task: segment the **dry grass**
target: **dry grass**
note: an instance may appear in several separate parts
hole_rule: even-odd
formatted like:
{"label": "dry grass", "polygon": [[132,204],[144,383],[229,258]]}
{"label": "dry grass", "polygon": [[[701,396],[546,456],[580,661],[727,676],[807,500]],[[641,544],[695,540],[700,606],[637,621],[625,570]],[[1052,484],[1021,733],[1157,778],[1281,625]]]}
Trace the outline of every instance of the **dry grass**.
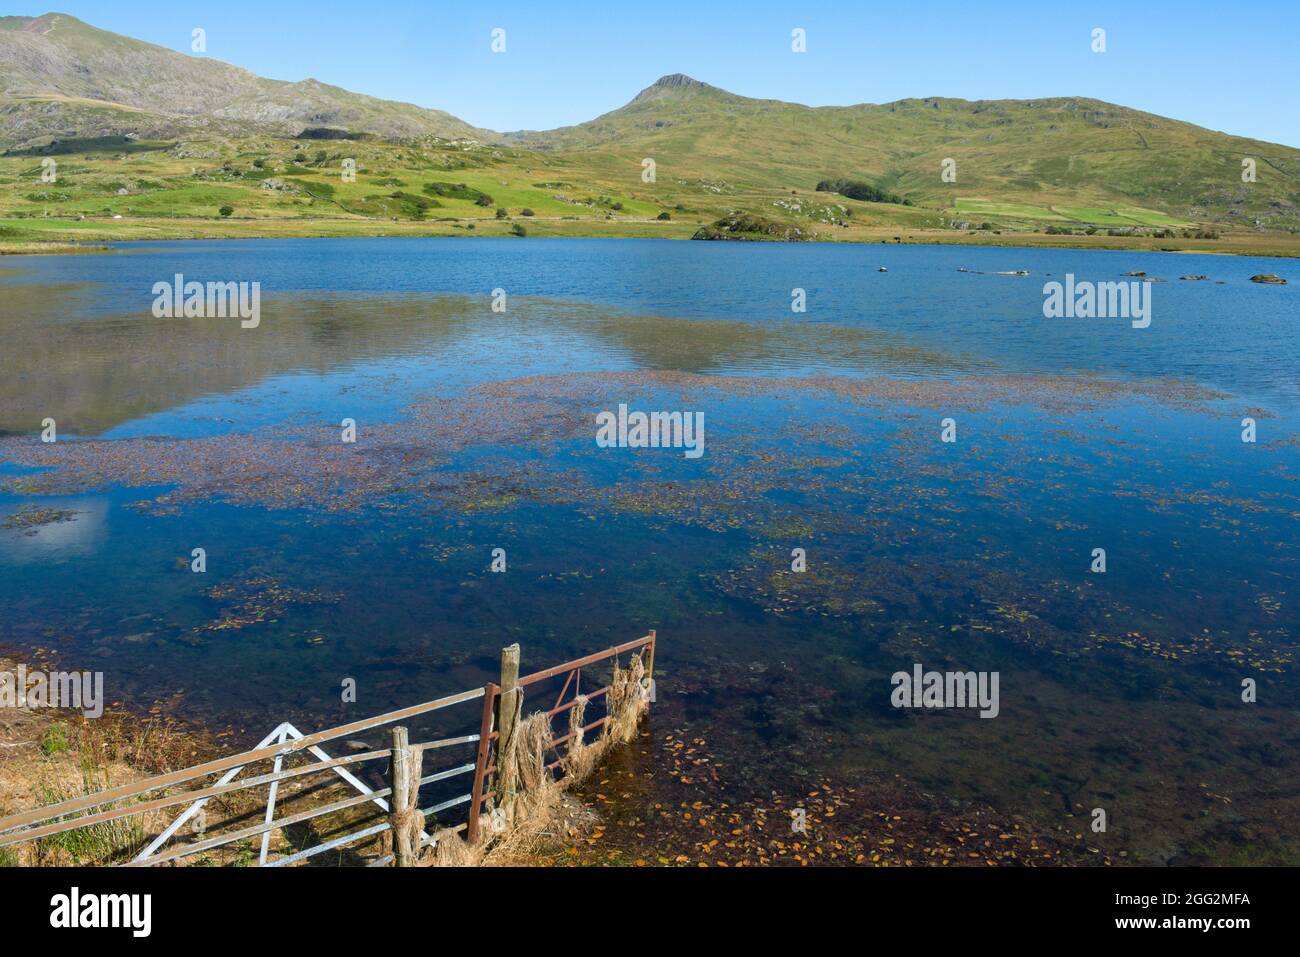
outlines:
{"label": "dry grass", "polygon": [[644,681],[645,673],[641,655],[632,657],[626,670],[620,668],[615,659],[610,689],[607,696],[607,720],[602,730],[602,744],[606,747],[612,744],[628,743],[635,737],[637,725],[648,708],[649,702],[648,689]]}
{"label": "dry grass", "polygon": [[584,742],[584,725],[588,698],[584,695],[579,695],[569,713],[569,737],[563,762],[563,767],[566,778],[581,780],[590,773],[596,762],[599,748]]}
{"label": "dry grass", "polygon": [[571,844],[588,834],[599,820],[598,814],[577,797],[558,789],[544,813],[527,819],[494,842],[481,861],[483,867],[529,867],[551,862],[557,855],[556,847],[561,844]]}
{"label": "dry grass", "polygon": [[497,809],[489,804],[485,819],[504,826],[499,834],[493,826],[486,826],[479,847],[472,847],[452,829],[439,832],[437,845],[422,862],[431,866],[526,866],[535,863],[560,837],[570,837],[589,828],[597,815],[565,791],[591,773],[609,749],[630,741],[636,736],[638,723],[648,708],[648,687],[643,660],[638,654],[624,670],[615,660],[610,688],[606,698],[607,719],[597,740],[588,744],[582,732],[589,700],[581,695],[569,713],[569,737],[560,765],[562,776],[557,779],[546,766],[548,753],[555,749],[551,717],[540,711],[515,724],[515,729],[502,748],[497,762],[501,781],[510,782]]}
{"label": "dry grass", "polygon": [[[179,734],[154,719],[134,725],[128,718],[114,715],[93,723],[78,716],[70,718],[51,712],[19,710],[5,721],[6,748],[0,761],[0,817],[85,796],[153,774],[176,751]],[[162,818],[159,811],[72,830],[23,844],[0,848],[0,864],[36,866],[103,865],[123,862],[142,847],[145,837]],[[20,740],[8,740],[17,733]]]}
{"label": "dry grass", "polygon": [[[91,721],[80,714],[47,709],[12,708],[0,710],[0,818],[77,798],[199,762],[216,752],[207,738],[170,720],[113,712]],[[0,848],[0,865],[46,866],[103,865],[123,862],[143,847],[146,836],[156,833],[181,809],[170,808],[63,832],[30,842]],[[246,813],[256,800],[239,792],[211,804],[222,813]],[[16,663],[0,658],[0,670],[13,671]],[[127,806],[131,802],[121,802],[98,810]]]}

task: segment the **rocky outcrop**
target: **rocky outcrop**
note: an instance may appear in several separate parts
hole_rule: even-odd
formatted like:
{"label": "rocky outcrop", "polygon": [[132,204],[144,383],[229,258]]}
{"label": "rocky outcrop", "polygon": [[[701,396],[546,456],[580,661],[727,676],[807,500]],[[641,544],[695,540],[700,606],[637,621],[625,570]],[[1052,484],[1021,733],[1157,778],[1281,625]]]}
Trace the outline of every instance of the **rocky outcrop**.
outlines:
{"label": "rocky outcrop", "polygon": [[795,225],[770,220],[747,213],[733,213],[710,225],[701,227],[691,238],[697,240],[772,241],[800,242],[812,239],[811,233]]}

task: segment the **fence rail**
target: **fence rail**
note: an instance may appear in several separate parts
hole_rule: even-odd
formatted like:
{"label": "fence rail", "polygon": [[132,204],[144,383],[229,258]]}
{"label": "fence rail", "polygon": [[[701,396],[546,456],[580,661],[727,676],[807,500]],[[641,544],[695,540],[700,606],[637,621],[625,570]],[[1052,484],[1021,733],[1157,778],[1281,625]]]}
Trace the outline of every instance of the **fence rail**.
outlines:
{"label": "fence rail", "polygon": [[[645,637],[520,677],[518,644],[502,650],[500,681],[307,735],[285,721],[250,750],[0,819],[0,847],[25,843],[183,805],[189,806],[137,853],[127,866],[150,866],[175,861],[244,840],[261,839],[258,866],[286,867],[394,830],[393,851],[369,865],[411,865],[422,847],[433,845],[438,839],[423,832],[425,819],[467,804],[465,820],[449,830],[464,833],[472,844],[481,838],[483,805],[491,796],[497,743],[509,737],[524,688],[564,675],[565,679],[554,706],[546,712],[549,720],[608,693],[609,685],[580,696],[582,668],[643,650],[646,677],[653,699],[653,674],[656,634],[652,629]],[[391,746],[333,758],[321,744],[482,699],[479,732],[409,744],[406,726],[393,726]],[[277,830],[372,803],[388,816],[386,820],[270,860],[270,840]],[[196,841],[162,848],[212,800],[267,787],[264,815],[259,823],[208,836],[205,821]],[[357,795],[276,818],[281,784],[323,774],[327,782],[335,776],[357,791]],[[419,809],[419,787],[473,774],[469,791]],[[475,759],[423,775],[425,753],[475,744]],[[388,787],[373,789],[348,769],[388,758]],[[416,810],[420,814],[419,847],[410,848],[397,832]],[[239,778],[251,765],[271,761],[270,772]],[[285,760],[297,756],[310,756],[311,763],[285,768]],[[607,714],[582,728],[584,733],[604,725]],[[571,732],[553,740],[555,748],[572,738]],[[559,759],[546,765],[548,772],[562,765]],[[221,776],[206,785],[199,779]],[[199,783],[177,792],[170,789]]]}

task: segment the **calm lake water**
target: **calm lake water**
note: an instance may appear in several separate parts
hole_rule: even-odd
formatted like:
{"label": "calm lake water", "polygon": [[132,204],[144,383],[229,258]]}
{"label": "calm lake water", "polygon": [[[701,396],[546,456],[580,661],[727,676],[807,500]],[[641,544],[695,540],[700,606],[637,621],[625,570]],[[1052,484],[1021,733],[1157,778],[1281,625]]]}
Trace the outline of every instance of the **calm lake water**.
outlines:
{"label": "calm lake water", "polygon": [[[1300,862],[1296,638],[1300,631],[1300,296],[1290,261],[1151,253],[1001,248],[697,243],[621,240],[367,239],[122,244],[114,254],[0,260],[5,351],[0,356],[0,523],[0,647],[103,672],[114,700],[235,728],[235,740],[256,739],[284,718],[315,728],[470,687],[491,676],[498,648],[519,640],[529,669],[659,630],[657,726],[713,733],[735,796],[823,775],[862,785],[901,778],[932,805],[986,807],[1045,831],[1085,832],[1092,807],[1108,809],[1111,847],[1132,861]],[[1050,279],[1114,281],[1137,269],[1153,277],[1151,327],[1135,330],[1126,319],[1044,319],[1043,284]],[[919,663],[932,669],[999,672],[1000,715],[891,708],[891,675]],[[704,413],[706,454],[596,447],[594,415],[619,407]],[[152,286],[174,278],[262,283],[261,326],[243,330],[236,319],[154,319]],[[339,703],[342,677],[358,678],[359,702]],[[1261,271],[1291,275],[1287,287],[1249,283]],[[193,547],[208,553],[205,575],[187,569]],[[39,441],[44,418],[57,420],[59,442]],[[356,420],[357,443],[340,443],[342,419]],[[506,574],[487,568],[496,547],[507,552]],[[61,521],[31,521],[32,508],[59,510]],[[791,312],[793,288],[806,290],[807,312]],[[807,572],[790,571],[794,548],[807,551]],[[1258,441],[1242,442],[1242,418],[1255,419]],[[1258,701],[1242,702],[1242,679],[1256,681]],[[942,419],[955,420],[956,442],[941,442]],[[1106,550],[1106,573],[1090,572],[1096,548]]]}

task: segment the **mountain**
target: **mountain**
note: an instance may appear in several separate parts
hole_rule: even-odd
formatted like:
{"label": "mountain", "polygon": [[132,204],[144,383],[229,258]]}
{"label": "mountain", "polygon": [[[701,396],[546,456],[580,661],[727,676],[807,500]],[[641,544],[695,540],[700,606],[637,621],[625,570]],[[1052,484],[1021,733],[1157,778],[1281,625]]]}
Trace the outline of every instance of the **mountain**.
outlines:
{"label": "mountain", "polygon": [[224,135],[297,134],[306,127],[346,128],[391,138],[433,135],[451,139],[484,139],[496,137],[444,112],[357,94],[310,78],[296,83],[266,79],[240,68],[200,56],[191,56],[99,29],[66,14],[52,13],[37,17],[11,16],[0,18],[0,142],[15,147],[53,137],[78,138],[131,134],[159,139],[208,131]]}
{"label": "mountain", "polygon": [[[654,157],[659,171],[737,185],[811,188],[824,177],[851,177],[908,197],[919,205],[945,207],[964,196],[968,211],[978,216],[983,201],[993,213],[1022,202],[1041,208],[1061,207],[1061,219],[1098,205],[1146,209],[1193,221],[1295,221],[1300,203],[1300,149],[1218,132],[1102,101],[1080,97],[980,101],[935,97],[880,104],[816,107],[740,96],[680,74],[671,74],[642,91],[625,106],[583,124],[550,131],[509,134],[519,146],[552,152],[596,154],[627,164]],[[1246,184],[1241,178],[1243,157],[1256,160],[1257,182]],[[956,182],[945,182],[941,175],[944,159],[955,160]]]}
{"label": "mountain", "polygon": [[[1300,149],[1220,132],[1085,97],[974,101],[936,96],[878,104],[817,107],[741,96],[677,72],[663,77],[619,108],[575,127],[501,134],[469,125],[445,112],[369,97],[312,80],[278,82],[203,56],[190,56],[98,29],[65,14],[0,18],[0,148],[12,155],[162,149],[179,139],[172,156],[188,172],[195,157],[221,158],[224,166],[203,176],[236,178],[258,190],[271,173],[299,175],[308,152],[269,145],[265,137],[296,136],[311,126],[371,135],[369,153],[351,145],[350,154],[377,173],[326,203],[323,187],[308,195],[346,216],[451,216],[458,203],[444,182],[431,201],[394,186],[403,171],[465,169],[451,181],[564,221],[617,221],[620,216],[720,217],[742,212],[784,220],[804,231],[833,227],[846,237],[866,225],[923,229],[950,227],[1192,230],[1201,225],[1300,230]],[[89,176],[58,190],[16,191],[0,205],[20,215],[92,214],[107,209]],[[174,218],[213,206],[180,190],[170,205],[163,195],[181,184],[144,179],[135,186],[152,197],[122,203],[134,217],[144,209]],[[308,202],[294,184],[282,197],[235,195],[218,204],[297,214],[293,204]],[[108,165],[96,167],[101,186],[125,187]],[[385,147],[428,139],[415,153],[389,155]],[[657,180],[652,186],[640,178],[644,158],[655,160]],[[848,182],[849,192],[817,191],[823,180]],[[1256,163],[1257,182],[1242,182],[1242,160]],[[15,166],[26,177],[40,175],[37,166]],[[151,172],[170,178],[176,171],[159,166]],[[123,136],[152,142],[131,148]],[[254,170],[245,154],[264,156]],[[860,201],[883,197],[907,203]]]}

